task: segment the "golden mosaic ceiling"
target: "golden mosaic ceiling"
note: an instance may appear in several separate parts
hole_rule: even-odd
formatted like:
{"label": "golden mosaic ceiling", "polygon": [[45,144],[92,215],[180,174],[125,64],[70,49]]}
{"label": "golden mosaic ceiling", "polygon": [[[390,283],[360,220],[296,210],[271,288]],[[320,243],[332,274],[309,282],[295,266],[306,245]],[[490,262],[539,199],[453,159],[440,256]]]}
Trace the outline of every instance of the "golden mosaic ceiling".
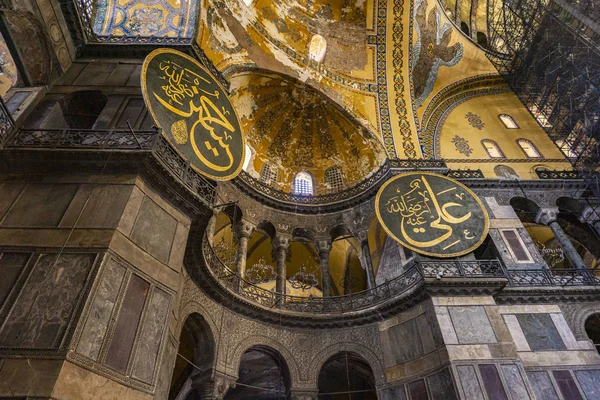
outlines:
{"label": "golden mosaic ceiling", "polygon": [[353,119],[335,103],[311,87],[296,80],[270,73],[253,72],[237,74],[231,78],[231,88],[232,100],[240,118],[253,156],[248,172],[257,176],[265,162],[271,163],[278,168],[278,188],[287,191],[291,190],[293,178],[297,172],[306,171],[311,173],[315,182],[315,194],[321,194],[330,192],[324,182],[324,172],[331,167],[340,167],[346,186],[352,186],[363,180],[380,168],[386,158],[385,151],[377,138]]}

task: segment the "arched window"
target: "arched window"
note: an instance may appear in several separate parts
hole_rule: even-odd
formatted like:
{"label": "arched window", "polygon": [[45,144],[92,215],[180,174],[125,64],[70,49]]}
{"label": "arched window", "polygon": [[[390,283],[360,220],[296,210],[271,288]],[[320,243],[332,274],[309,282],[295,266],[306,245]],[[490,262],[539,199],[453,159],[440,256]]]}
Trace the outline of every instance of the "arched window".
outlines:
{"label": "arched window", "polygon": [[596,349],[596,350],[600,352],[600,314],[592,314],[585,322],[585,329],[587,334],[589,338],[593,343]]}
{"label": "arched window", "polygon": [[505,158],[504,154],[500,148],[497,143],[492,140],[486,139],[485,139],[481,141],[481,142],[488,154],[490,158]]}
{"label": "arched window", "polygon": [[520,177],[519,176],[514,169],[508,166],[504,165],[499,165],[494,168],[494,171],[497,177],[501,179],[517,179]]}
{"label": "arched window", "polygon": [[485,33],[481,32],[477,32],[477,43],[482,47],[487,48],[488,44],[487,37]]}
{"label": "arched window", "polygon": [[245,148],[245,156],[244,160],[243,169],[245,171],[247,171],[252,157],[252,152],[249,146],[246,143]]}
{"label": "arched window", "polygon": [[305,171],[297,173],[294,179],[294,193],[301,195],[313,195],[313,182],[311,174]]}
{"label": "arched window", "polygon": [[316,33],[311,39],[309,46],[309,58],[310,58],[316,61],[321,62],[325,55],[327,45],[326,43],[326,39],[322,36]]}
{"label": "arched window", "polygon": [[254,0],[243,0],[245,5],[249,7],[251,6]]}
{"label": "arched window", "polygon": [[277,168],[271,164],[269,163],[265,163],[262,167],[260,175],[260,181],[265,184],[269,186],[274,186],[277,181]]}
{"label": "arched window", "polygon": [[327,184],[329,189],[333,191],[339,191],[343,189],[344,185],[343,176],[341,171],[339,167],[334,166],[327,169],[326,170],[324,175],[326,184]]}
{"label": "arched window", "polygon": [[462,31],[468,36],[470,35],[470,30],[468,24],[463,21],[462,21],[460,25]]}
{"label": "arched window", "polygon": [[519,129],[519,127],[511,116],[506,114],[500,114],[498,117],[507,129]]}
{"label": "arched window", "polygon": [[544,158],[532,142],[526,139],[519,139],[518,138],[517,143],[522,150],[528,158]]}

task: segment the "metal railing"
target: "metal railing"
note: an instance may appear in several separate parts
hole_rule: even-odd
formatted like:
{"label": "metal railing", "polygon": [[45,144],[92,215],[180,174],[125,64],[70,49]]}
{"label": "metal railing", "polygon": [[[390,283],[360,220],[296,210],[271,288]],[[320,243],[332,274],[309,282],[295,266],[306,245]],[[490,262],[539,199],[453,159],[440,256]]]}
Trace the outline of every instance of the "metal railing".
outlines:
{"label": "metal railing", "polygon": [[36,148],[59,149],[100,150],[146,151],[152,154],[159,163],[193,193],[199,197],[209,206],[214,205],[215,193],[215,185],[194,170],[182,156],[177,153],[158,130],[121,130],[117,129],[107,130],[69,129],[20,129],[6,144],[6,148]]}
{"label": "metal railing", "polygon": [[509,270],[507,274],[510,286],[591,286],[600,285],[600,276],[597,275],[599,271],[587,269],[537,269],[531,270]]}
{"label": "metal railing", "polygon": [[205,262],[208,269],[215,279],[225,288],[249,301],[264,307],[276,309],[281,311],[320,314],[336,314],[359,311],[373,307],[393,299],[398,299],[409,294],[428,278],[502,278],[506,276],[501,263],[497,260],[486,260],[464,261],[455,260],[443,261],[415,261],[407,265],[404,273],[393,279],[368,290],[341,296],[321,297],[288,295],[274,292],[253,284],[230,269],[220,260],[205,236],[203,240],[202,248]]}

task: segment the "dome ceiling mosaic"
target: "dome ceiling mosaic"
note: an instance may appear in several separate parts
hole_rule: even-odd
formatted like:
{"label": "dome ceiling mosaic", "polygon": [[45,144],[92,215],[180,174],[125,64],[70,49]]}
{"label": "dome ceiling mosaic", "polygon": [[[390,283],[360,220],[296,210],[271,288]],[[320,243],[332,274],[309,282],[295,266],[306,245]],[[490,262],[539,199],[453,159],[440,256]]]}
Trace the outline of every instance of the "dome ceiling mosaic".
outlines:
{"label": "dome ceiling mosaic", "polygon": [[259,73],[253,72],[235,75],[231,79],[231,88],[232,100],[240,119],[253,155],[247,172],[257,177],[266,162],[276,167],[278,174],[276,186],[283,191],[291,191],[294,176],[301,171],[310,172],[313,177],[317,194],[330,193],[334,188],[325,183],[325,171],[336,166],[341,172],[344,187],[350,187],[365,179],[381,167],[387,157],[379,140],[332,101],[307,85],[295,80],[271,73]]}

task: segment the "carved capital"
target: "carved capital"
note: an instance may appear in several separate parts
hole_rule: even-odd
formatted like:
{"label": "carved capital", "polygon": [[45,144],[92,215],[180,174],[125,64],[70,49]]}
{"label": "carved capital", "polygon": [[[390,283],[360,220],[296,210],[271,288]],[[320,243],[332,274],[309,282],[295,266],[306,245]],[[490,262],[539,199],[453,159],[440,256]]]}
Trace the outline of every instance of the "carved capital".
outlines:
{"label": "carved capital", "polygon": [[291,240],[291,236],[288,235],[278,234],[272,239],[272,245],[274,250],[276,250],[282,248],[287,250],[289,246]]}
{"label": "carved capital", "polygon": [[319,254],[325,253],[328,255],[331,250],[332,246],[331,241],[329,240],[318,240],[316,243],[316,247]]}
{"label": "carved capital", "polygon": [[551,208],[540,208],[537,213],[535,218],[535,222],[539,224],[548,225],[551,223],[556,221],[559,211],[557,207],[553,207]]}
{"label": "carved capital", "polygon": [[358,240],[361,245],[368,240],[368,230],[359,230],[354,232],[353,231],[353,236]]}
{"label": "carved capital", "polygon": [[239,237],[243,237],[248,238],[254,230],[257,227],[251,223],[244,220],[243,220],[236,224],[235,227],[235,232],[238,236]]}
{"label": "carved capital", "polygon": [[214,379],[214,400],[222,400],[230,389],[235,388],[237,379],[233,377],[219,373],[216,373]]}

